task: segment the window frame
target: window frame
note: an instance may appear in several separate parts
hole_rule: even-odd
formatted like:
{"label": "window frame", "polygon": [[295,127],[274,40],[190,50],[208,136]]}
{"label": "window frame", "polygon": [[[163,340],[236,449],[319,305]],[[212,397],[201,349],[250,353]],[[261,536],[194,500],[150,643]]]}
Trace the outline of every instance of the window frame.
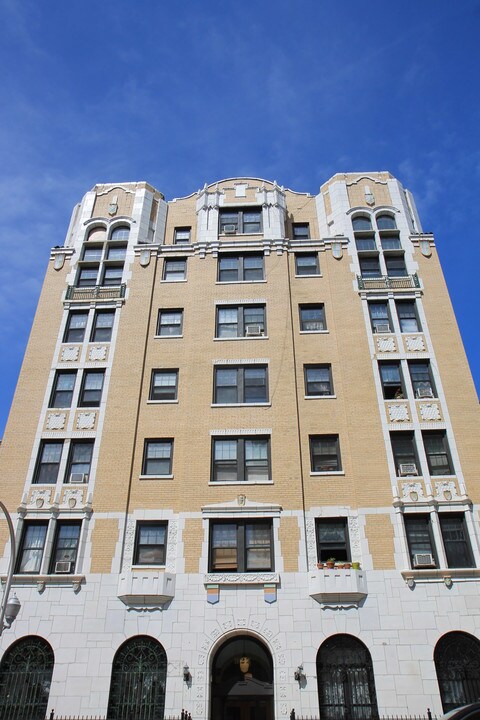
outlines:
{"label": "window frame", "polygon": [[[266,337],[267,333],[266,320],[266,303],[249,303],[247,304],[222,304],[216,305],[215,338],[224,340],[247,339],[254,339],[260,337]],[[234,308],[237,312],[237,319],[235,323],[219,323],[219,315],[222,310],[233,310]],[[262,309],[263,320],[256,323],[245,322],[245,314],[251,311],[258,311]],[[232,326],[235,324],[236,328],[236,335],[230,334],[219,334],[220,329],[224,326]],[[263,326],[263,330],[257,335],[247,335],[247,326]]]}
{"label": "window frame", "polygon": [[[149,520],[145,521],[141,520],[136,523],[134,548],[132,562],[132,566],[145,567],[165,567],[166,563],[168,540],[168,522],[166,521]],[[141,543],[141,531],[145,528],[153,528],[163,528],[164,532],[164,543]],[[163,553],[163,561],[159,562],[144,562],[140,561],[140,557],[142,548],[161,548],[161,552]]]}
{"label": "window frame", "polygon": [[[422,332],[422,328],[418,314],[416,301],[412,299],[395,299],[395,306],[401,334],[402,333],[415,333]],[[411,305],[412,311],[409,315],[402,317],[399,311],[399,308],[405,308]],[[412,321],[412,318],[415,322],[416,329],[404,329],[402,326],[403,323]]]}
{"label": "window frame", "polygon": [[[75,573],[78,558],[78,554],[82,527],[82,520],[75,520],[69,519],[67,520],[58,520],[55,525],[55,532],[54,539],[49,560],[49,574],[56,575],[70,575]],[[70,560],[63,560],[65,562],[72,562],[72,567],[68,573],[60,573],[55,570],[56,562],[62,562],[62,560],[56,557],[58,552],[60,551],[59,545],[61,530],[66,527],[74,527],[78,528],[78,534],[76,540],[76,544],[74,547],[74,559]]]}
{"label": "window frame", "polygon": [[[187,274],[187,258],[183,257],[166,257],[163,264],[162,282],[182,282],[186,280]],[[181,268],[177,269],[172,269],[175,264],[179,266],[181,265]]]}
{"label": "window frame", "polygon": [[[387,325],[388,323],[389,328],[388,332],[390,333],[393,332],[392,327],[393,327],[392,322],[390,311],[390,306],[387,300],[376,300],[372,301],[368,301],[368,309],[372,332],[376,334],[378,333],[377,328],[378,325]],[[372,310],[373,306],[384,306],[386,311],[385,318],[381,317],[379,318],[374,318],[372,314]]]}
{"label": "window frame", "polygon": [[[95,443],[94,439],[75,439],[70,442],[70,444],[64,478],[64,484],[70,484],[71,482],[70,478],[72,474],[81,474],[87,476],[86,483],[90,481],[91,470],[93,458],[94,445]],[[89,459],[86,461],[81,461],[75,458],[76,450],[80,447],[90,447]],[[88,469],[76,470],[72,470],[72,468],[77,465],[88,466]]]}
{"label": "window frame", "polygon": [[[88,321],[88,311],[69,311],[63,337],[63,343],[81,343],[84,341],[86,329]],[[81,317],[84,316],[85,320],[83,327],[80,327],[80,329],[71,327],[71,322],[74,317]],[[81,332],[81,339],[70,339],[69,335],[72,333],[76,333]]]}
{"label": "window frame", "polygon": [[[95,287],[97,284],[99,275],[100,263],[89,263],[83,264],[79,263],[79,265],[76,278],[75,287],[80,288],[91,287]],[[95,271],[95,281],[90,283],[90,279],[93,279],[93,271]],[[92,278],[83,278],[84,273],[87,277],[90,273]]]}
{"label": "window frame", "polygon": [[[429,473],[432,477],[447,476],[455,475],[455,471],[451,455],[447,434],[445,430],[422,430],[422,437]],[[432,464],[432,458],[438,458],[443,456],[445,460],[443,467],[447,468],[449,472],[437,472],[435,464]],[[441,452],[430,447],[427,440],[430,439],[440,439],[442,444],[442,450]],[[436,467],[442,467],[440,465]]]}
{"label": "window frame", "polygon": [[[156,334],[156,337],[166,338],[181,337],[183,336],[183,330],[184,312],[183,308],[163,308],[158,311]],[[176,323],[162,324],[162,316],[169,314],[178,314],[180,317],[180,322]],[[161,333],[162,327],[178,328],[179,332],[175,334],[173,333]]]}
{"label": "window frame", "polygon": [[[263,231],[263,214],[261,206],[255,205],[256,206],[228,207],[223,207],[219,209],[218,215],[219,219],[218,232],[219,235],[240,235],[238,234],[248,235],[261,234]],[[236,225],[236,231],[227,233],[222,229],[228,225]],[[258,224],[258,230],[245,230],[246,224]],[[258,215],[258,220],[245,220],[245,216],[249,214],[254,214]],[[228,216],[232,216],[231,222],[226,222],[221,218]],[[237,216],[235,221],[233,216]]]}
{"label": "window frame", "polygon": [[[214,365],[213,388],[213,405],[249,405],[268,404],[269,400],[268,381],[268,364],[251,364],[243,365]],[[246,376],[249,370],[263,371],[264,375],[263,379],[264,399],[255,400],[247,399],[248,393],[248,386]],[[236,372],[236,379],[234,385],[224,386],[218,384],[218,374],[222,371]],[[234,387],[236,391],[236,400],[223,402],[218,399],[219,392],[221,387]]]}
{"label": "window frame", "polygon": [[[311,474],[320,474],[325,475],[332,474],[343,473],[340,449],[340,442],[338,434],[313,434],[309,436],[310,460]],[[327,469],[318,469],[316,466],[317,463],[316,458],[325,458],[324,462],[328,462],[328,458],[334,458],[334,453],[319,453],[316,449],[316,444],[321,443],[322,442],[329,443],[334,442],[336,453],[335,451],[335,460],[328,463],[331,465],[335,464],[335,466]]]}
{"label": "window frame", "polygon": [[[311,398],[330,397],[334,397],[334,392],[332,372],[332,368],[331,364],[321,363],[316,364],[304,364],[304,374],[305,396]],[[322,380],[316,381],[308,379],[308,372],[314,370],[327,370],[328,374],[328,381]],[[328,382],[329,390],[328,392],[314,393],[316,392],[309,392],[309,385],[316,383],[325,383]]]}
{"label": "window frame", "polygon": [[[384,257],[385,264],[387,276],[388,278],[407,277],[408,275],[408,270],[406,265],[405,258],[403,253],[391,253],[387,251],[387,253]],[[398,267],[395,269],[395,265]],[[393,268],[390,266],[394,266]]]}
{"label": "window frame", "polygon": [[[390,443],[395,466],[396,477],[403,477],[422,476],[422,469],[419,460],[417,444],[415,434],[413,431],[404,430],[402,431],[390,431]],[[400,474],[400,465],[415,465],[417,472],[410,474]],[[399,451],[398,443],[402,439],[408,439],[411,444],[408,453],[404,450]]]}
{"label": "window frame", "polygon": [[[313,334],[318,333],[327,332],[326,316],[324,303],[299,303],[299,323],[300,333],[309,333]],[[319,320],[309,320],[302,318],[302,313],[310,311],[318,310],[320,316]],[[305,325],[309,323],[320,323],[323,327],[320,329],[306,329]]]}
{"label": "window frame", "polygon": [[[105,369],[87,369],[89,370],[84,370],[78,399],[77,407],[88,408],[96,408],[100,407],[102,399],[104,385],[105,383]],[[102,376],[101,388],[88,388],[87,384],[90,378],[95,376]],[[98,398],[88,401],[85,397],[87,393],[95,393]]]}
{"label": "window frame", "polygon": [[[64,441],[62,440],[55,440],[45,439],[40,441],[35,467],[32,480],[32,484],[47,485],[55,485],[57,482],[63,453]],[[59,449],[59,456],[57,462],[43,462],[43,454],[46,447],[57,445]],[[48,465],[57,468],[54,472],[54,479],[45,481],[39,479],[42,473],[42,468]]]}
{"label": "window frame", "polygon": [[[21,536],[17,555],[14,573],[20,575],[37,575],[41,573],[44,558],[49,522],[48,520],[25,520],[23,524]],[[34,527],[40,527],[44,528],[43,543],[42,545],[31,545],[24,547],[29,529]],[[37,560],[36,565],[38,569],[30,570],[32,569],[24,570],[21,569],[24,561],[24,552],[29,551],[40,550],[40,556],[39,561]]]}
{"label": "window frame", "polygon": [[[56,370],[48,405],[49,408],[71,408],[75,389],[77,370]],[[73,384],[71,389],[67,390],[58,389],[59,381],[62,377],[69,377],[73,378]],[[58,395],[62,393],[69,396],[69,399],[62,400],[60,403],[56,401]]]}
{"label": "window frame", "polygon": [[[112,333],[115,320],[115,310],[109,310],[103,309],[95,311],[90,336],[90,342],[95,343],[111,342]],[[101,316],[106,317],[110,315],[111,317],[111,325],[98,325],[98,321]],[[97,335],[101,335],[105,331],[105,337],[97,337]]]}
{"label": "window frame", "polygon": [[[158,402],[169,403],[178,401],[178,389],[179,369],[152,369],[149,393],[149,401]],[[156,375],[175,375],[175,381],[174,385],[158,386],[155,382]],[[174,387],[173,397],[155,397],[155,390],[159,387]]]}
{"label": "window frame", "polygon": [[[263,253],[253,252],[246,252],[244,253],[219,253],[217,263],[217,283],[241,283],[265,282],[265,258]],[[228,268],[222,268],[222,261],[236,260],[237,264],[236,269]],[[259,260],[262,268],[248,267],[248,260]],[[236,277],[221,277],[229,273],[231,274],[236,273]],[[258,277],[253,276],[258,273]]]}
{"label": "window frame", "polygon": [[[297,252],[294,254],[295,260],[295,277],[316,277],[321,276],[318,252]],[[298,262],[306,258],[312,261],[304,265]]]}
{"label": "window frame", "polygon": [[[174,234],[173,243],[176,245],[183,245],[191,243],[191,236],[192,226],[178,226],[174,228]],[[183,233],[187,233],[188,231],[188,235],[187,239],[179,237]]]}
{"label": "window frame", "polygon": [[[270,435],[243,435],[219,436],[212,436],[211,451],[211,466],[210,483],[215,485],[232,484],[267,484],[272,483],[271,454],[271,440]],[[246,443],[255,441],[265,443],[266,451],[266,461],[256,465],[253,463],[259,459],[254,459],[251,467],[256,468],[266,468],[266,475],[265,479],[260,479],[248,480],[248,460],[246,456]],[[235,442],[236,446],[236,452],[234,460],[222,458],[218,461],[215,456],[217,443],[230,443]],[[219,472],[228,472],[228,468],[232,468],[235,475],[235,479],[218,479]],[[259,473],[258,469],[253,471]]]}
{"label": "window frame", "polygon": [[[407,399],[407,394],[402,369],[402,362],[393,360],[391,361],[378,361],[379,374],[384,400],[402,400]],[[398,370],[398,381],[386,380],[382,372],[383,368],[394,367]]]}
{"label": "window frame", "polygon": [[[475,560],[465,515],[465,513],[461,513],[439,512],[439,523],[446,562],[448,568],[476,568]],[[451,539],[446,539],[446,523],[453,520],[458,520],[460,525],[456,533],[460,530],[463,534],[463,538]],[[465,558],[466,562],[461,564],[455,562],[453,548],[461,544],[463,545]]]}
{"label": "window frame", "polygon": [[[142,461],[141,476],[146,478],[167,477],[173,477],[173,456],[174,438],[147,438],[144,442]],[[155,456],[149,458],[149,448],[154,444],[169,445],[169,454],[167,460],[168,464],[167,468],[168,472],[156,473],[152,472],[148,472],[149,463],[160,462],[160,463],[166,459],[162,457],[158,460]]]}
{"label": "window frame", "polygon": [[[359,262],[360,274],[363,279],[377,279],[382,277],[379,256],[377,252],[376,256],[372,254],[368,255],[367,254],[359,256]],[[376,267],[373,267],[374,263]],[[370,268],[368,266],[372,266]]]}
{"label": "window frame", "polygon": [[[410,565],[412,569],[417,569],[414,563],[414,556],[418,554],[431,554],[434,560],[432,567],[438,567],[439,563],[437,554],[430,513],[404,513],[403,516],[405,534],[409,556]],[[424,525],[424,536],[423,540],[419,540],[414,543],[413,534],[414,528],[412,527],[416,521],[418,527],[422,521]]]}
{"label": "window frame", "polygon": [[[317,562],[325,562],[331,557],[335,557],[336,560],[342,562],[351,562],[352,558],[349,539],[348,522],[348,517],[324,517],[315,519],[315,531],[317,558]],[[336,525],[342,528],[344,537],[342,542],[338,540],[329,542],[321,542],[320,533],[321,527],[335,526]]]}
{"label": "window frame", "polygon": [[292,222],[292,238],[295,240],[299,240],[310,239],[310,222]]}
{"label": "window frame", "polygon": [[[209,573],[249,573],[274,572],[274,550],[273,521],[269,518],[247,518],[243,520],[233,519],[228,519],[210,520],[209,527],[209,544],[208,561]],[[214,560],[214,550],[219,548],[214,548],[214,542],[215,528],[222,526],[229,525],[235,526],[236,530],[235,546],[225,546],[226,547],[235,547],[236,555],[236,560],[235,569],[218,567]],[[269,543],[268,547],[269,563],[263,567],[248,567],[248,553],[249,547],[247,543],[247,528],[255,526],[259,527],[262,526],[269,531]],[[254,547],[267,548],[262,544],[254,546],[250,546],[250,548]]]}
{"label": "window frame", "polygon": [[[437,398],[438,396],[434,382],[430,360],[420,360],[416,359],[408,361],[408,366],[410,378],[415,398],[419,398],[418,390],[423,389],[430,390],[432,395],[427,397]],[[412,373],[412,367],[416,365],[419,366],[425,366],[425,369],[422,374],[425,379],[415,379]]]}

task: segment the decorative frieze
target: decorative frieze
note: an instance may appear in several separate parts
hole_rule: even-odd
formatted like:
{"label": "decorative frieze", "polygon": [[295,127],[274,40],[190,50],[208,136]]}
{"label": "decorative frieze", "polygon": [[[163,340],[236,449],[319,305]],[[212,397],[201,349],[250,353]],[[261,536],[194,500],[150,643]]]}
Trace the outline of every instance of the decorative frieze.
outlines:
{"label": "decorative frieze", "polygon": [[401,498],[403,502],[417,502],[420,500],[425,500],[424,490],[422,483],[418,482],[406,482],[401,484],[402,490],[402,496]]}

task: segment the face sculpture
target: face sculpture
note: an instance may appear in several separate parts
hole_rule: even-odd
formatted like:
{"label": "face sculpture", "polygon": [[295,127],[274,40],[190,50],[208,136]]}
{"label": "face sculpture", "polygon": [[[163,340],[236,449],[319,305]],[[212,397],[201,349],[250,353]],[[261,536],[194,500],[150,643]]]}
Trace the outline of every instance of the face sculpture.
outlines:
{"label": "face sculpture", "polygon": [[248,673],[250,665],[250,660],[248,657],[244,656],[240,659],[239,666],[240,664],[240,669],[243,674]]}

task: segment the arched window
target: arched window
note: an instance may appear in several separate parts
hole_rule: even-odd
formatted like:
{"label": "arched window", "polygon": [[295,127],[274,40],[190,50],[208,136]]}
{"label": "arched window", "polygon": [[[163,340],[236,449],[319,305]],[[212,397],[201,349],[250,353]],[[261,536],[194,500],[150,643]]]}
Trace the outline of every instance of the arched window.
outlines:
{"label": "arched window", "polygon": [[87,242],[103,242],[106,237],[106,231],[105,227],[98,226],[91,229],[88,234],[87,238]]}
{"label": "arched window", "polygon": [[376,217],[377,226],[379,230],[396,230],[397,228],[396,224],[395,219],[392,215],[388,214],[381,214]]}
{"label": "arched window", "polygon": [[352,219],[352,223],[354,231],[362,232],[365,231],[372,231],[372,226],[370,218],[367,216],[361,215],[363,216],[357,216]]}
{"label": "arched window", "polygon": [[357,720],[373,720],[378,718],[378,713],[372,663],[370,653],[363,643],[350,635],[340,634],[327,639],[320,648],[317,657],[317,671],[320,714],[322,720],[349,720],[353,718]]}
{"label": "arched window", "polygon": [[434,659],[443,709],[445,713],[454,708],[476,701],[480,696],[480,641],[473,636],[462,632],[452,632],[445,635],[438,641],[434,653]]}
{"label": "arched window", "polygon": [[159,642],[152,638],[145,636],[139,636],[125,642],[119,649],[114,657],[107,716],[109,720],[121,720],[132,717],[136,720],[163,720],[164,715],[167,660],[165,650]]}
{"label": "arched window", "polygon": [[111,235],[111,240],[120,241],[125,241],[129,239],[129,235],[130,229],[128,226],[122,226],[118,226],[113,229]]}
{"label": "arched window", "polygon": [[19,720],[44,720],[47,712],[47,707],[54,664],[54,654],[50,645],[42,638],[35,636],[29,636],[18,641],[6,651],[0,666],[0,719],[5,720],[12,718]]}

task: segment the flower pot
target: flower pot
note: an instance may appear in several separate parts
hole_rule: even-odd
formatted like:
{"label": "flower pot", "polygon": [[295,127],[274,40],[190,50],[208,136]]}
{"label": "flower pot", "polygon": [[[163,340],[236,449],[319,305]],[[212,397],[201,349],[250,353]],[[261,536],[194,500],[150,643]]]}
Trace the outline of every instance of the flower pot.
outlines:
{"label": "flower pot", "polygon": [[335,564],[336,563],[327,561],[326,563],[326,567],[329,569],[333,569],[335,566]]}
{"label": "flower pot", "polygon": [[361,569],[360,568],[360,562],[352,562],[351,565],[352,565],[352,569],[357,570]]}
{"label": "flower pot", "polygon": [[317,563],[317,568],[319,569],[323,569],[324,567],[324,563],[320,562]]}

